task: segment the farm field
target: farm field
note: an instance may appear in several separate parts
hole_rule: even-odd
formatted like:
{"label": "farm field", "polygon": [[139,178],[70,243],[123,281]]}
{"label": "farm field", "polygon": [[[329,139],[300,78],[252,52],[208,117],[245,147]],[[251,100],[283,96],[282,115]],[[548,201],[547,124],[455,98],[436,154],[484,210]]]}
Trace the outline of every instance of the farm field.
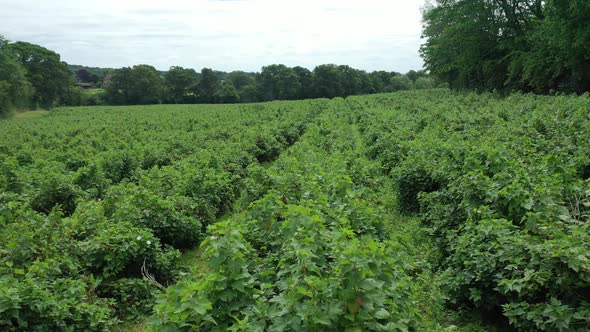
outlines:
{"label": "farm field", "polygon": [[172,105],[59,108],[41,117],[2,121],[0,149],[0,330],[39,330],[103,331],[128,329],[155,331],[487,331],[511,329],[522,331],[588,331],[590,327],[590,155],[590,97],[516,95],[501,98],[494,95],[430,90],[341,98],[234,105]]}

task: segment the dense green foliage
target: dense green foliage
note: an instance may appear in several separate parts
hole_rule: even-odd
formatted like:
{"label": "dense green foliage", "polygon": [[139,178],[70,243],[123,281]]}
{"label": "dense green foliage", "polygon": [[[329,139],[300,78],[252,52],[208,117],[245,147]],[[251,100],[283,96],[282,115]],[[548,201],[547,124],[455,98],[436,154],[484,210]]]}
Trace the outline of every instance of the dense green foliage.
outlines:
{"label": "dense green foliage", "polygon": [[0,119],[8,117],[18,108],[24,108],[28,106],[31,93],[31,86],[25,76],[26,73],[23,67],[17,61],[15,55],[8,46],[8,42],[0,35]]}
{"label": "dense green foliage", "polygon": [[10,117],[18,110],[27,110],[40,108],[49,108],[59,105],[77,105],[98,103],[97,98],[85,98],[81,90],[73,86],[73,75],[67,65],[60,60],[60,56],[56,53],[40,46],[23,42],[10,43],[0,35],[0,119]]}
{"label": "dense green foliage", "polygon": [[195,86],[199,80],[199,76],[194,69],[187,69],[180,67],[171,67],[169,71],[164,76],[164,85],[166,88],[165,96],[166,94],[165,102],[174,104],[179,103],[187,103],[194,101],[191,94],[195,90]]}
{"label": "dense green foliage", "polygon": [[416,89],[429,89],[441,85],[423,71],[411,71],[404,75],[394,72],[379,71],[370,73],[343,65],[338,66],[331,64],[318,66],[312,71],[302,67],[290,67],[280,64],[264,66],[260,73],[248,73],[240,71],[226,73],[203,68],[199,74],[195,70],[174,66],[168,71],[158,76],[157,71],[150,67],[149,73],[145,70],[140,72],[136,69],[140,67],[145,69],[145,65],[114,70],[108,81],[101,84],[106,88],[105,103],[123,105],[138,104],[171,103],[248,103],[260,101],[287,100],[296,100],[312,98],[328,98]]}
{"label": "dense green foliage", "polygon": [[552,91],[575,92],[582,93],[590,90],[590,3],[586,0],[561,1],[557,0],[546,1],[536,0],[438,0],[424,10],[424,29],[423,35],[427,39],[421,50],[428,70],[434,75],[448,82],[452,87],[485,90],[520,90],[547,93]]}
{"label": "dense green foliage", "polygon": [[[0,143],[0,325],[3,330],[111,330],[118,321],[148,320],[147,327],[155,331],[353,331],[492,330],[467,322],[470,311],[492,320],[501,330],[509,325],[520,331],[587,331],[590,327],[590,262],[588,218],[590,211],[590,98],[513,95],[506,97],[427,90],[357,97],[242,105],[61,108],[42,118],[0,122],[7,139]],[[203,269],[198,273],[179,264],[180,252],[200,245]]]}
{"label": "dense green foliage", "polygon": [[271,160],[297,139],[325,101],[305,101],[297,104],[275,103],[263,105],[222,107],[209,106],[145,107],[141,109],[116,108],[88,109],[60,109],[41,119],[0,122],[0,129],[5,135],[0,147],[0,330],[110,330],[117,320],[138,317],[149,311],[159,287],[153,279],[162,284],[172,282],[179,274],[177,263],[180,249],[199,245],[205,227],[226,211],[239,195],[242,184],[259,161]]}
{"label": "dense green foliage", "polygon": [[501,309],[512,325],[524,331],[587,331],[590,327],[590,304],[588,300],[590,280],[590,231],[588,221],[590,213],[590,141],[586,133],[590,132],[590,101],[589,97],[544,97],[513,95],[505,99],[499,99],[492,95],[456,94],[441,91],[425,94],[414,93],[348,99],[359,114],[359,120],[371,156],[378,160],[397,183],[400,210],[420,213],[439,251],[437,264],[444,277],[444,285],[451,304],[493,314]]}
{"label": "dense green foliage", "polygon": [[61,62],[60,56],[56,53],[40,46],[24,42],[17,42],[8,45],[9,50],[13,53],[16,59],[22,66],[25,70],[26,76],[33,88],[32,105],[48,108],[60,103],[66,94],[71,84],[71,72],[65,63]]}
{"label": "dense green foliage", "polygon": [[124,68],[115,70],[112,76],[111,81],[106,87],[106,95],[109,103],[115,105],[125,105],[130,104],[134,105],[153,104],[160,103],[163,93],[162,79],[156,69],[148,65],[138,65],[131,68]]}
{"label": "dense green foliage", "polygon": [[304,139],[277,160],[262,179],[256,178],[247,200],[252,202],[245,213],[209,228],[209,236],[202,246],[210,269],[204,276],[196,275],[169,288],[165,296],[156,307],[151,327],[155,331],[413,331],[419,326],[418,310],[407,271],[408,258],[402,244],[384,233],[384,213],[376,204],[371,187],[379,182],[379,165],[367,161],[361,141],[350,136],[356,130],[351,124],[351,117],[343,100],[331,102],[331,107],[324,111],[316,126],[310,127]]}
{"label": "dense green foliage", "polygon": [[111,68],[90,67],[78,65],[74,65],[68,64],[69,69],[74,73],[76,78],[78,82],[83,83],[94,83],[100,85],[103,80],[115,69]]}
{"label": "dense green foliage", "polygon": [[298,100],[312,98],[326,98],[413,89],[428,89],[439,85],[423,71],[411,71],[404,75],[394,72],[381,71],[369,73],[343,65],[338,66],[331,64],[318,66],[313,71],[297,66],[292,68],[281,64],[265,66],[258,74],[236,71],[229,73],[203,68],[199,74],[193,69],[174,66],[167,71],[159,71],[149,65],[139,65],[117,69],[89,67],[61,63],[60,55],[41,46],[23,42],[9,43],[0,34],[0,118],[10,117],[15,111],[42,108],[49,109],[56,106],[135,105],[157,104],[226,103],[247,103],[278,100]]}
{"label": "dense green foliage", "polygon": [[342,65],[320,65],[312,71],[298,66],[292,68],[281,64],[265,66],[259,73],[249,73],[241,71],[235,71],[228,73],[205,68],[198,72],[193,69],[174,66],[165,72],[159,72],[152,67],[141,65],[129,68],[97,70],[93,68],[70,66],[74,68],[81,68],[76,71],[76,77],[79,83],[90,82],[105,89],[104,93],[94,94],[97,98],[87,98],[88,92],[70,90],[63,104],[71,106],[80,105],[90,106],[104,104],[125,105],[146,104],[235,103],[247,103],[278,100],[297,100],[313,98],[328,98],[416,89],[429,89],[442,85],[423,71],[411,71],[404,75],[394,72],[377,71],[369,73]]}

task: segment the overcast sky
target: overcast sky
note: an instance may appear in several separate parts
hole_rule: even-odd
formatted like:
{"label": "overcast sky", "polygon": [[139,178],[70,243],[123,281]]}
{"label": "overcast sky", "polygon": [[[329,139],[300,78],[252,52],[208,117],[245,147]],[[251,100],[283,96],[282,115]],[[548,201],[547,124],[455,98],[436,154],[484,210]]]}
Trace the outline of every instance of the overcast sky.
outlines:
{"label": "overcast sky", "polygon": [[392,70],[402,72],[421,68],[423,63],[419,56],[421,25],[420,9],[424,0],[196,0],[0,0],[0,33],[12,41],[20,40],[42,45],[61,54],[62,60],[72,64],[115,68],[137,64],[150,64],[163,71],[174,65],[199,69],[205,67],[228,71],[234,70],[259,71],[263,65],[281,63],[291,66],[299,65],[313,69],[316,65],[328,63],[343,64],[366,70]]}

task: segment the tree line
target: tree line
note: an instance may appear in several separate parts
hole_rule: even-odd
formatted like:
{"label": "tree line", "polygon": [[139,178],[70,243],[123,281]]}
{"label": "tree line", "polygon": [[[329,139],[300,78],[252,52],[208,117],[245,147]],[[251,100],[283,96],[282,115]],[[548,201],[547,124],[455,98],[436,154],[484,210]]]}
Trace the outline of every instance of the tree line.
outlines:
{"label": "tree line", "polygon": [[277,100],[292,100],[312,98],[327,98],[403,90],[433,88],[437,83],[423,71],[411,71],[404,75],[394,72],[378,71],[369,73],[349,66],[329,64],[317,66],[313,71],[299,66],[291,67],[280,64],[273,64],[262,68],[258,73],[236,71],[229,73],[220,72],[204,67],[199,73],[193,69],[175,66],[161,75],[153,66],[141,65],[114,70],[106,83],[104,83],[106,103],[118,105],[135,104],[172,103],[243,103]]}
{"label": "tree line", "polygon": [[156,104],[164,103],[245,103],[278,100],[291,100],[311,98],[326,98],[414,89],[434,88],[438,85],[424,70],[410,71],[405,74],[383,71],[368,72],[343,65],[326,64],[318,66],[313,70],[298,66],[290,67],[280,64],[275,64],[263,67],[260,72],[234,71],[230,73],[204,68],[199,72],[193,69],[174,66],[167,71],[159,71],[148,65],[139,65],[117,69],[76,66],[61,61],[59,54],[41,46],[23,42],[11,43],[0,35],[0,117],[8,117],[16,110],[43,108],[47,109],[55,106]]}
{"label": "tree line", "polygon": [[425,8],[423,14],[423,36],[427,39],[421,50],[426,69],[437,78],[449,83],[452,88],[463,89],[534,92],[543,94],[555,92],[580,93],[590,91],[590,0],[435,0]]}

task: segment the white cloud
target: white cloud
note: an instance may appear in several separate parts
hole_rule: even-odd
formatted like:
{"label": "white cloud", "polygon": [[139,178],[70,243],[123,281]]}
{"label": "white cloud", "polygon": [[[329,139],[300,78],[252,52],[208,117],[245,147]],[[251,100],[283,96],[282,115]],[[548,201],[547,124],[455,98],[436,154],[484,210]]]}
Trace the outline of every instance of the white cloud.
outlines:
{"label": "white cloud", "polygon": [[282,63],[293,66],[300,65],[310,68],[323,63],[346,64],[366,70],[394,70],[403,72],[423,66],[417,51],[421,43],[420,9],[424,1],[396,0],[368,0],[362,1],[340,0],[304,0],[292,1],[270,0],[193,0],[110,0],[96,1],[64,0],[22,0],[16,3],[12,0],[0,0],[0,33],[13,40],[23,40],[42,45],[60,53],[65,62],[92,66],[117,67],[146,63],[163,70],[174,64],[195,68],[210,67],[222,70],[259,70],[261,66],[273,63]]}

